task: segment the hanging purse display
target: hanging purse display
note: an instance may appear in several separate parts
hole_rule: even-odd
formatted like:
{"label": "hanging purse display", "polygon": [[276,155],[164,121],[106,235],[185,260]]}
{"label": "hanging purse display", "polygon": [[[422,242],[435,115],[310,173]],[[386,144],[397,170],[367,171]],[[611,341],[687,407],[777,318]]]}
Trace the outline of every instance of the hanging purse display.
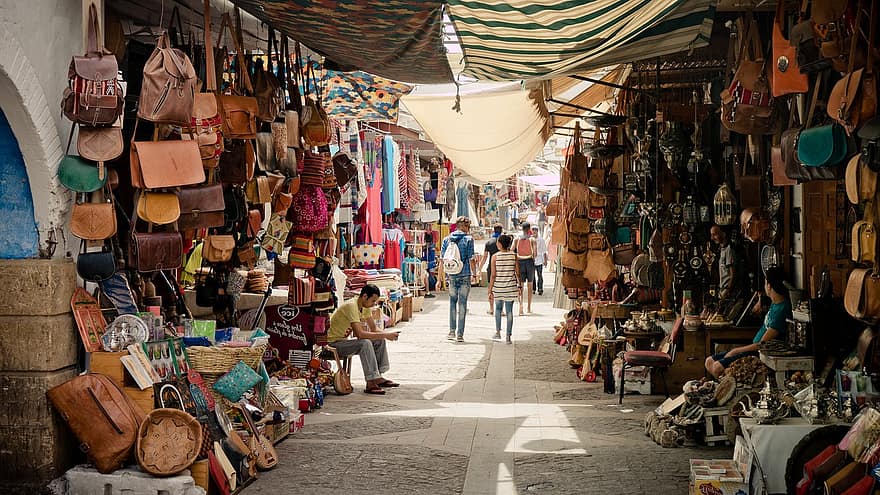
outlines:
{"label": "hanging purse display", "polygon": [[757,22],[751,18],[751,14],[747,14],[745,21],[738,21],[738,33],[744,33],[737,63],[737,70],[729,87],[722,92],[722,125],[731,131],[746,135],[771,133],[773,126],[773,108],[774,104],[766,74],[766,60],[764,60],[759,37]]}
{"label": "hanging purse display", "polygon": [[203,244],[202,256],[207,262],[214,263],[225,263],[231,261],[236,245],[235,238],[231,235],[215,235],[207,235]]}
{"label": "hanging purse display", "polygon": [[71,233],[82,240],[101,240],[110,238],[116,234],[117,229],[116,214],[113,203],[110,199],[104,200],[103,194],[96,192],[93,198],[94,202],[83,202],[77,201],[72,208],[70,223]]}
{"label": "hanging purse display", "polygon": [[181,231],[224,226],[225,221],[224,212],[225,208],[223,188],[220,184],[213,184],[186,188],[182,188],[177,191],[180,213],[178,220],[178,227]]}
{"label": "hanging purse display", "polygon": [[115,274],[117,269],[116,261],[112,251],[105,244],[100,252],[87,252],[85,240],[83,240],[81,246],[81,251],[77,257],[76,264],[76,270],[79,277],[86,281],[98,283],[107,280]]}
{"label": "hanging purse display", "polygon": [[[855,56],[848,57],[847,72],[833,87],[828,100],[827,113],[850,134],[862,123],[874,117],[876,110],[876,81],[873,74],[873,49],[869,49],[865,68],[855,69]],[[856,29],[856,34],[852,36],[850,54],[855,54],[858,42],[861,38],[858,33],[862,14],[863,1],[859,1],[855,23]],[[874,18],[876,2],[872,2],[869,40],[868,47],[872,48],[872,42],[875,32],[877,20]]]}
{"label": "hanging purse display", "polygon": [[874,263],[876,258],[876,248],[877,240],[875,228],[872,222],[864,220],[855,223],[852,228],[851,235],[852,244],[851,251],[851,260],[857,263]]}
{"label": "hanging purse display", "polygon": [[175,193],[147,191],[141,191],[138,198],[136,212],[139,218],[152,224],[159,225],[164,225],[176,222],[179,218],[181,213],[179,199]]}
{"label": "hanging purse display", "polygon": [[784,37],[783,28],[785,21],[784,2],[779,0],[773,22],[772,37],[771,87],[773,98],[793,93],[804,93],[808,91],[808,76],[800,72],[795,47]]}

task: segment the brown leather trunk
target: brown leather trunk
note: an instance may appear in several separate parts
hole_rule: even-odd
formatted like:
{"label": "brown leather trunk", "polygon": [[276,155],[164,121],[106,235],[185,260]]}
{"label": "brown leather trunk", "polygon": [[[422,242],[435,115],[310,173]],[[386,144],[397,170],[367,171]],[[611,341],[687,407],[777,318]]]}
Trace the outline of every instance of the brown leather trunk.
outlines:
{"label": "brown leather trunk", "polygon": [[136,440],[139,426],[144,419],[143,411],[109,378],[99,374],[86,374],[74,378],[47,391],[48,398],[80,442],[80,448],[100,472],[106,474],[122,467],[131,457]]}

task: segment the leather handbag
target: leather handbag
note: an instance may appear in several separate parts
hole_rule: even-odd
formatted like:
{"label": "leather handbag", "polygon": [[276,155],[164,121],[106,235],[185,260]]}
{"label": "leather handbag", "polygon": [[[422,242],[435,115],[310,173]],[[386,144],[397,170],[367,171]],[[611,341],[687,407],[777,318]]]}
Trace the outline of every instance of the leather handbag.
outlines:
{"label": "leather handbag", "polygon": [[861,153],[860,151],[861,160],[868,168],[875,172],[880,172],[880,117],[875,117],[863,125],[858,132],[858,136],[862,142]]}
{"label": "leather handbag", "polygon": [[587,257],[586,251],[579,253],[565,249],[560,260],[563,268],[580,271],[582,272],[586,267]]}
{"label": "leather handbag", "polygon": [[153,122],[185,126],[191,124],[197,79],[196,74],[189,57],[180,50],[170,47],[167,32],[163,32],[158,39],[156,47],[144,66],[143,81],[138,101],[138,117]]}
{"label": "leather handbag", "polygon": [[97,162],[101,162],[102,167],[104,162],[114,160],[123,154],[124,146],[122,133],[122,129],[117,127],[101,127],[79,126],[77,141],[77,151],[81,157]]}
{"label": "leather handbag", "polygon": [[766,64],[760,44],[757,22],[753,20],[749,14],[744,22],[738,20],[739,32],[744,34],[735,74],[729,87],[722,91],[722,125],[731,131],[746,135],[772,133],[774,118],[774,103],[766,73]]}
{"label": "leather handbag", "polygon": [[180,268],[182,264],[182,239],[180,233],[175,232],[142,233],[132,232],[129,247],[129,261],[133,268],[142,273],[166,270],[172,270]]}
{"label": "leather handbag", "polygon": [[344,188],[351,180],[357,176],[357,165],[351,158],[349,155],[343,152],[340,152],[332,157],[333,172],[338,186]]}
{"label": "leather handbag", "polygon": [[877,236],[874,224],[870,221],[862,220],[855,223],[851,230],[851,259],[857,263],[874,263],[876,259]]}
{"label": "leather handbag", "polygon": [[272,212],[283,216],[286,214],[293,201],[293,192],[291,192],[294,186],[294,181],[296,181],[296,187],[298,190],[298,177],[296,178],[287,178],[277,190],[274,194],[272,206]]}
{"label": "leather handbag", "polygon": [[855,318],[860,319],[872,319],[880,317],[880,275],[874,273],[869,269],[857,268],[852,271],[847,282],[844,298],[844,306],[848,313]]}
{"label": "leather handbag", "polygon": [[566,269],[563,268],[562,275],[562,284],[567,289],[582,289],[587,287],[588,281],[584,276],[582,271]]}
{"label": "leather handbag", "polygon": [[771,88],[773,97],[779,97],[787,94],[808,92],[808,75],[801,73],[798,63],[795,47],[785,37],[783,33],[783,25],[785,21],[785,15],[784,2],[777,2],[777,8],[773,23],[772,34]]}
{"label": "leather handbag", "polygon": [[247,201],[252,204],[262,204],[271,202],[272,198],[271,191],[269,187],[269,181],[268,177],[264,175],[260,175],[255,177],[248,182],[245,190]]}
{"label": "leather handbag", "polygon": [[[780,145],[785,166],[786,176],[800,182],[816,180],[836,180],[838,175],[838,167],[807,167],[800,162],[797,150],[801,131],[803,130],[803,125],[797,123],[797,108],[793,98],[789,121],[789,127],[781,135]],[[814,113],[822,78],[820,75],[814,87],[809,110],[805,124],[811,123]]]}
{"label": "leather handbag", "polygon": [[793,185],[797,185],[797,180],[789,178],[786,174],[786,163],[783,157],[783,153],[781,145],[775,145],[771,147],[771,164],[772,182],[773,186],[778,187]]}
{"label": "leather handbag", "polygon": [[606,236],[602,234],[598,233],[591,233],[587,235],[587,242],[589,250],[606,250],[608,247],[608,242]]}
{"label": "leather handbag", "polygon": [[224,147],[222,131],[222,121],[217,106],[216,96],[211,93],[196,93],[192,114],[189,125],[181,128],[181,136],[183,140],[193,140],[197,142],[202,162],[202,168],[210,170],[219,166],[219,160]]}
{"label": "leather handbag", "polygon": [[583,277],[593,283],[606,281],[612,278],[616,272],[612,258],[610,248],[603,250],[588,250],[586,266],[583,273]]}
{"label": "leather handbag", "polygon": [[330,121],[326,112],[319,103],[312,99],[307,97],[300,116],[301,132],[306,145],[315,147],[329,144],[331,137]]}
{"label": "leather handbag", "polygon": [[49,390],[47,394],[49,400],[79,441],[79,447],[101,474],[108,474],[123,467],[131,457],[137,437],[137,432],[145,414],[113,380],[106,376],[94,373],[77,376],[70,380]]}
{"label": "leather handbag", "polygon": [[[863,68],[855,69],[856,56],[849,56],[846,74],[834,85],[828,100],[827,111],[828,115],[843,127],[849,135],[862,123],[875,116],[876,110],[876,81],[873,75],[873,49],[868,49],[867,65]],[[863,11],[862,6],[863,2],[859,1],[855,23],[856,29],[860,26]],[[851,36],[851,42],[850,55],[855,54],[860,35]],[[872,18],[869,40],[873,40],[877,20]],[[872,2],[872,16],[876,2]]]}
{"label": "leather handbag", "polygon": [[874,198],[877,186],[878,174],[861,161],[861,155],[855,155],[850,159],[846,168],[845,177],[846,194],[849,201],[854,204],[858,204],[862,201],[870,200]]}
{"label": "leather handbag", "polygon": [[181,215],[178,219],[178,227],[181,231],[224,226],[225,220],[224,214],[225,206],[222,186],[217,184],[178,189],[177,193]]}
{"label": "leather handbag", "polygon": [[236,140],[225,140],[224,149],[220,157],[219,164],[219,181],[225,184],[246,184],[253,174],[256,159],[253,146],[250,141]]}
{"label": "leather handbag", "polygon": [[336,371],[333,375],[333,387],[336,393],[340,395],[346,395],[353,392],[353,387],[348,373],[342,365],[337,350],[333,347],[328,347],[334,357],[336,364]]}
{"label": "leather handbag", "polygon": [[179,140],[177,141],[160,141],[132,142],[130,164],[132,185],[137,188],[150,189],[191,185],[206,181],[198,144],[194,141]]}
{"label": "leather handbag", "polygon": [[235,238],[231,235],[208,235],[205,239],[203,245],[202,256],[207,262],[214,263],[225,263],[231,261],[233,254],[236,249],[236,243]]}
{"label": "leather handbag", "polygon": [[842,162],[846,157],[848,148],[846,132],[843,127],[836,123],[802,130],[798,138],[797,151],[798,160],[804,165],[810,167],[832,167]]}
{"label": "leather handbag", "polygon": [[573,217],[569,221],[569,232],[573,234],[588,234],[591,230],[589,218]]}
{"label": "leather handbag", "polygon": [[102,188],[107,183],[107,177],[103,162],[99,162],[97,167],[93,164],[79,156],[75,155],[70,155],[70,145],[72,141],[73,133],[77,126],[73,124],[70,130],[65,154],[58,166],[58,177],[62,185],[75,192],[82,193],[92,192]]}
{"label": "leather handbag", "polygon": [[[253,84],[254,88],[254,95],[257,101],[258,111],[257,117],[260,121],[270,123],[274,121],[283,108],[284,98],[280,82],[275,75],[262,67],[255,71]],[[273,49],[273,45],[276,40],[274,30],[270,27],[268,31],[267,63],[271,63],[270,60]]]}
{"label": "leather handbag", "polygon": [[[223,124],[222,130],[224,138],[231,139],[241,139],[248,140],[255,139],[258,130],[256,119],[259,112],[257,100],[251,96],[243,96],[232,94],[218,94],[218,104]],[[216,47],[220,49],[224,30],[227,29],[233,41],[237,58],[238,67],[247,67],[240,39],[232,29],[232,22],[228,13],[224,13],[221,18],[221,25],[217,41]],[[253,94],[253,89],[247,71],[240,71],[236,73],[239,91]]]}
{"label": "leather handbag", "polygon": [[179,199],[175,193],[165,192],[142,191],[139,196],[137,203],[137,214],[139,218],[152,224],[161,225],[170,224],[176,222],[179,218],[181,213]]}
{"label": "leather handbag", "polygon": [[64,91],[61,103],[62,112],[72,122],[90,126],[108,126],[114,124],[122,114],[124,105],[123,91],[118,79],[118,64],[115,56],[103,48],[103,38],[99,30],[97,8],[92,4],[89,9],[87,41],[87,51],[85,55],[72,57],[68,72],[69,83]]}
{"label": "leather handbag", "polygon": [[236,256],[238,261],[238,265],[249,268],[253,268],[257,261],[257,255],[255,249],[255,244],[253,240],[250,240],[239,246],[236,251]]}
{"label": "leather handbag", "polygon": [[100,200],[99,201],[87,203],[76,202],[72,209],[70,223],[70,229],[72,234],[84,240],[101,240],[113,237],[117,231],[116,213],[112,202]]}
{"label": "leather handbag", "polygon": [[99,252],[89,252],[85,251],[85,243],[83,240],[82,251],[78,255],[76,261],[76,270],[79,277],[86,281],[99,283],[109,279],[116,273],[117,265],[113,252],[107,249],[103,249]]}

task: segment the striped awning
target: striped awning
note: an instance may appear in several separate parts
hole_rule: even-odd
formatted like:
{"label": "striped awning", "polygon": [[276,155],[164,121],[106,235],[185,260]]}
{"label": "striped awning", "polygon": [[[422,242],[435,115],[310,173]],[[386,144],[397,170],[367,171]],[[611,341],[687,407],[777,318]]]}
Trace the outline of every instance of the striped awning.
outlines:
{"label": "striped awning", "polygon": [[708,44],[717,0],[448,0],[448,13],[459,37],[465,59],[465,74],[482,80],[506,80],[546,78],[676,53]]}

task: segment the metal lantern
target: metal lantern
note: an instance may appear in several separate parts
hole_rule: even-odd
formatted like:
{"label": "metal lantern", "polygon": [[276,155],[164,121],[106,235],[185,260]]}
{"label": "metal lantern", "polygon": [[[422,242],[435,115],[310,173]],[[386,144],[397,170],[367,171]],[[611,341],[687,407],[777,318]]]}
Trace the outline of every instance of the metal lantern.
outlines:
{"label": "metal lantern", "polygon": [[668,126],[666,132],[659,139],[658,144],[666,162],[668,168],[674,171],[680,169],[685,168],[693,148],[693,143],[680,122],[668,122]]}
{"label": "metal lantern", "polygon": [[732,225],[736,220],[735,216],[736,202],[734,195],[726,183],[724,183],[718,189],[714,197],[714,213],[715,223],[722,226]]}

